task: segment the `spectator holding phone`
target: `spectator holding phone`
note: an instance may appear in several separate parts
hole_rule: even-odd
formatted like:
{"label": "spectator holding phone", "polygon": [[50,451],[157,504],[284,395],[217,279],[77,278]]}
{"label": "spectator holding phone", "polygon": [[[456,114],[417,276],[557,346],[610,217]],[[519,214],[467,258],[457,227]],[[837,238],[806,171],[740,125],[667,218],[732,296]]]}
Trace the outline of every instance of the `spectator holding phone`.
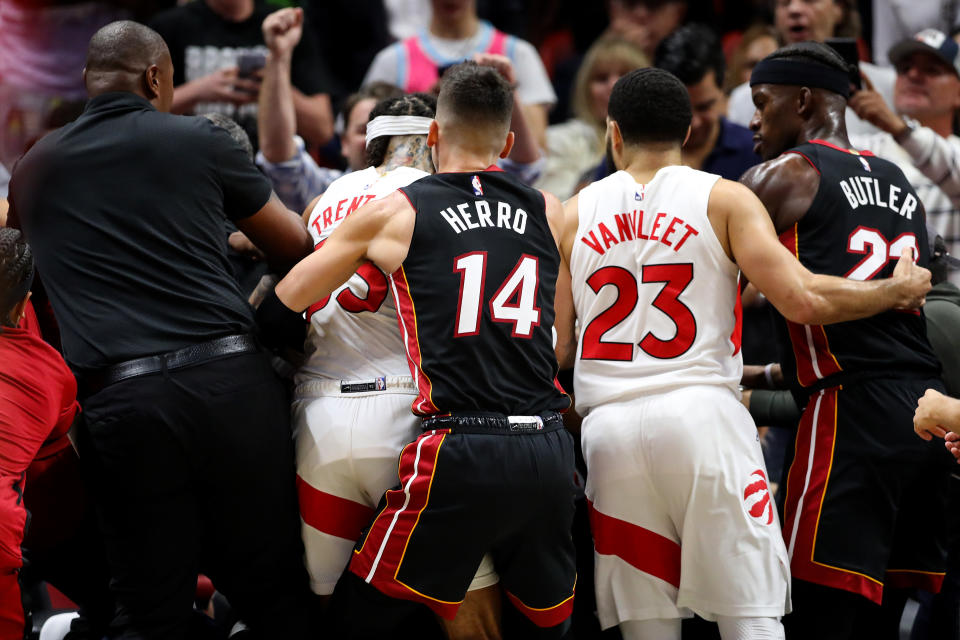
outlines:
{"label": "spectator holding phone", "polygon": [[[859,37],[859,17],[855,0],[774,0],[774,25],[781,43],[785,45],[808,41],[825,42],[829,39],[855,39]],[[893,70],[856,59],[852,52],[843,57],[850,63],[855,63],[880,94],[889,101],[893,94],[894,75]],[[734,89],[730,95],[728,107],[728,120],[747,127],[755,111],[750,88],[745,82]],[[846,111],[846,122],[848,134],[852,136],[874,133],[878,130],[870,123],[860,119],[849,107]]]}
{"label": "spectator holding phone", "polygon": [[[240,123],[253,141],[257,140],[257,105],[263,69],[270,54],[260,27],[272,10],[263,0],[197,0],[164,12],[155,17],[151,25],[168,43],[174,66],[175,91],[172,113],[223,113]],[[334,119],[330,95],[335,92],[332,78],[319,54],[319,49],[311,30],[307,31],[294,51],[290,62],[294,105],[298,132],[310,144],[323,145],[332,138]]]}
{"label": "spectator holding phone", "polygon": [[[851,137],[855,145],[896,163],[915,189],[925,208],[928,226],[944,239],[948,253],[960,254],[960,137],[953,134],[955,115],[960,105],[960,45],[941,31],[926,29],[892,47],[888,55],[896,70],[896,81],[892,105],[878,93],[868,79],[864,76],[864,89],[855,93],[848,103],[859,117],[877,127],[881,132],[872,135]],[[955,284],[960,284],[960,272],[952,271],[948,279]]]}

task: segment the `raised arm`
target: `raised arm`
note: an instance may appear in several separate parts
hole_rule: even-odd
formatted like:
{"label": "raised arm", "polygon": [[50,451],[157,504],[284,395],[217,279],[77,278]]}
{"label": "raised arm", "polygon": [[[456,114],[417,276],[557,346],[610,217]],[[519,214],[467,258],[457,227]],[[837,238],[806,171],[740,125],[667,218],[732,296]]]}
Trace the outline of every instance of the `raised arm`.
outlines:
{"label": "raised arm", "polygon": [[894,271],[893,277],[862,282],[839,277],[811,273],[779,241],[769,215],[757,196],[743,185],[720,179],[711,193],[709,204],[711,219],[718,215],[725,223],[729,254],[739,265],[744,274],[788,320],[804,324],[827,324],[864,318],[893,308],[910,309],[921,306],[930,287],[930,272],[914,264],[910,249],[905,250]]}
{"label": "raised arm", "polygon": [[269,50],[261,88],[258,115],[258,129],[259,145],[265,159],[272,163],[286,162],[298,153],[294,137],[296,130],[296,117],[291,77],[292,53],[302,35],[303,9],[283,9],[266,16],[262,26],[263,36]]}
{"label": "raised arm", "polygon": [[330,294],[348,279],[366,261],[371,261],[387,274],[397,270],[406,256],[412,236],[415,219],[414,210],[402,193],[395,192],[388,196],[368,203],[346,218],[318,249],[294,267],[276,286],[276,295],[287,308],[299,313],[315,302]]}

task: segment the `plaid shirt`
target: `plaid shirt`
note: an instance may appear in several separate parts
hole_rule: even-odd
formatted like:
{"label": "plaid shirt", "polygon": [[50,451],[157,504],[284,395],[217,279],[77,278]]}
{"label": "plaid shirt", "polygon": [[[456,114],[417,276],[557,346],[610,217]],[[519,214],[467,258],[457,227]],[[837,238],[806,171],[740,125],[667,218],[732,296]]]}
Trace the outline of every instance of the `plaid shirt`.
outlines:
{"label": "plaid shirt", "polygon": [[298,213],[303,212],[309,203],[317,196],[325,192],[331,183],[343,175],[344,171],[320,167],[306,150],[302,137],[294,136],[298,152],[290,159],[279,163],[270,163],[259,151],[256,156],[256,163],[270,180],[277,195],[288,208]]}

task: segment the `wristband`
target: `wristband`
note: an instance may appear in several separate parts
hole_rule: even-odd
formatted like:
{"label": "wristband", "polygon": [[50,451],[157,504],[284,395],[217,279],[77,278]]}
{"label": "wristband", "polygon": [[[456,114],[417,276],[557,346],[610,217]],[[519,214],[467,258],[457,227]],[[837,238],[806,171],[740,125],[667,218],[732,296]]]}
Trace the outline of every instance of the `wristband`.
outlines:
{"label": "wristband", "polygon": [[769,363],[764,366],[763,373],[768,389],[775,389],[776,387],[772,374],[772,370],[774,366],[774,363]]}
{"label": "wristband", "polygon": [[256,311],[256,320],[259,326],[261,341],[269,348],[278,348],[285,347],[302,352],[307,326],[304,320],[303,314],[290,309],[281,302],[273,289],[264,299]]}

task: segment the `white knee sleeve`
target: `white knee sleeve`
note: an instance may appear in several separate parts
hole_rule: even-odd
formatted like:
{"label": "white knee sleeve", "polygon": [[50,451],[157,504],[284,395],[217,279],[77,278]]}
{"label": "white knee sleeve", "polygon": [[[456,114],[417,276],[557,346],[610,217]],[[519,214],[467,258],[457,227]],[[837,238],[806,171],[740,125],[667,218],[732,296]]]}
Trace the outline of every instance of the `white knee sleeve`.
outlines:
{"label": "white knee sleeve", "polygon": [[717,618],[717,622],[722,640],[784,640],[784,630],[778,618],[768,617],[721,617]]}
{"label": "white knee sleeve", "polygon": [[656,619],[639,621],[633,620],[620,623],[619,627],[623,640],[681,640],[681,619]]}

